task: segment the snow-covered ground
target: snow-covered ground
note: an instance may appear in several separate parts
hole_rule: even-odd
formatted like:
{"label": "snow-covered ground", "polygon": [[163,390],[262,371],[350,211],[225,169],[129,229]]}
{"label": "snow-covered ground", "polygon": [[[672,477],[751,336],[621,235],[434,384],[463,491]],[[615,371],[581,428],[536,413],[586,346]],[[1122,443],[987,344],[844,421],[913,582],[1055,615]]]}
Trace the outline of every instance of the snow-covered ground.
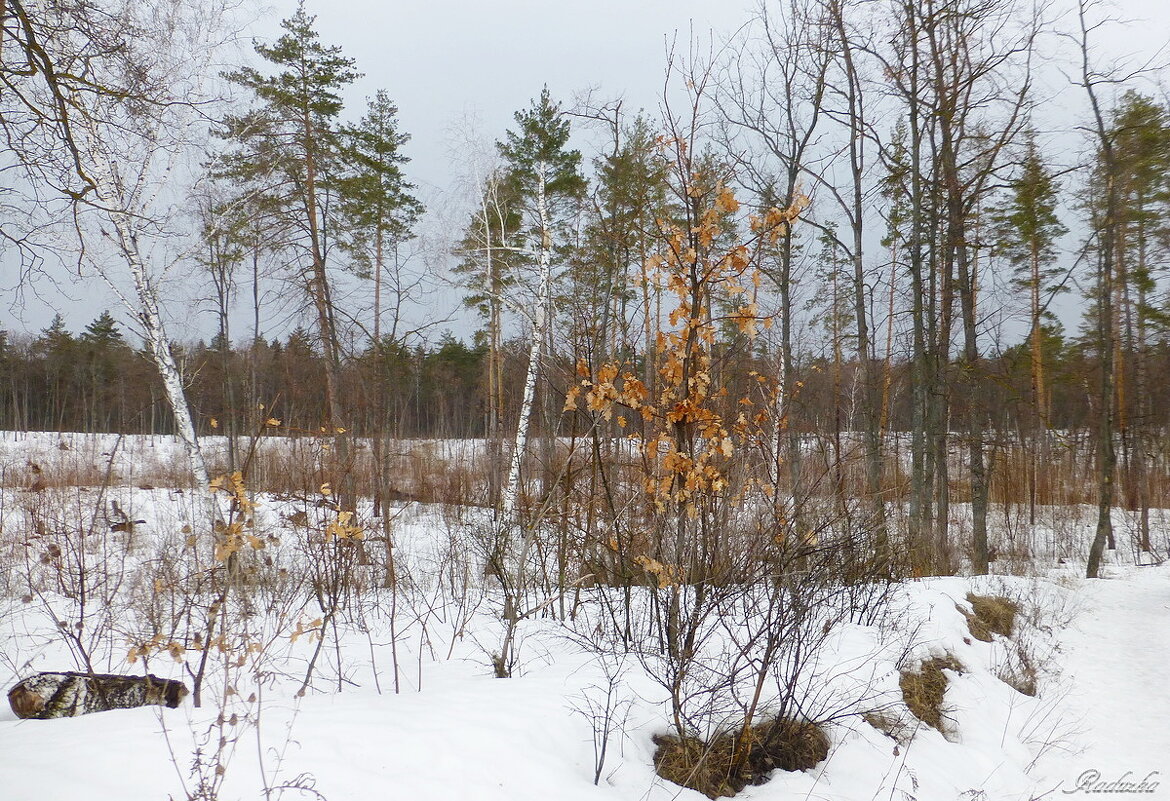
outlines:
{"label": "snow-covered ground", "polygon": [[[272,586],[262,595],[267,608],[241,613],[240,622],[260,646],[239,665],[217,661],[202,708],[119,710],[70,719],[20,721],[4,704],[0,710],[0,801],[121,801],[197,797],[198,780],[223,781],[221,799],[278,798],[373,799],[610,799],[628,801],[704,797],[655,776],[653,735],[670,731],[668,696],[647,661],[589,648],[596,608],[583,592],[574,619],[562,618],[555,602],[521,624],[518,669],[513,679],[493,679],[490,658],[501,638],[500,598],[475,570],[475,512],[411,504],[401,507],[392,529],[403,580],[395,594],[383,588],[376,567],[363,567],[365,592],[335,633],[327,633],[310,691],[297,695],[317,645],[315,603]],[[1170,691],[1159,677],[1170,656],[1170,566],[1136,567],[1119,548],[1099,581],[1079,579],[1080,563],[1037,565],[1034,577],[939,578],[908,582],[893,592],[884,616],[837,625],[804,677],[802,696],[809,714],[828,713],[829,757],[810,771],[774,774],[770,782],[743,790],[741,798],[840,801],[1052,798],[1158,782],[1152,797],[1170,796]],[[171,624],[180,600],[157,577],[182,545],[188,498],[173,489],[140,486],[129,477],[101,497],[148,521],[130,535],[100,536],[75,552],[41,561],[54,530],[91,508],[97,488],[6,489],[0,510],[0,687],[34,671],[77,669],[75,653],[55,621],[76,626],[99,671],[143,673],[143,663],[127,660],[152,614]],[[942,733],[917,722],[901,702],[900,671],[943,653],[953,655],[964,670],[949,674]],[[273,533],[267,576],[305,557],[304,502],[262,495],[255,530]],[[1008,596],[1022,605],[1016,632],[988,643],[972,637],[963,613],[968,592]],[[16,472],[39,460],[108,450],[115,444],[40,436],[33,456],[12,435],[0,443],[5,468]],[[152,673],[187,680],[198,652],[173,660],[162,643],[147,665]],[[116,467],[127,474],[145,467],[143,453],[158,450],[160,472],[171,457],[168,442],[142,439]],[[110,584],[95,583],[83,605],[58,563],[93,566]],[[612,685],[611,732],[599,783],[594,784],[599,723]],[[1038,693],[1025,696],[1003,681],[1019,669],[1021,653],[1036,667]],[[866,712],[903,726],[896,739],[867,722]],[[65,582],[27,595],[21,588],[30,578]]]}
{"label": "snow-covered ground", "polygon": [[1059,639],[1067,677],[1060,685],[1066,696],[1061,703],[1067,714],[1067,743],[1040,763],[1041,773],[1052,781],[1061,780],[1065,788],[1097,789],[1109,797],[1131,797],[1137,791],[1123,786],[1143,783],[1153,791],[1141,796],[1170,797],[1170,686],[1166,678],[1170,657],[1170,568],[1162,567],[1109,568],[1102,580],[1077,582],[1078,613]]}

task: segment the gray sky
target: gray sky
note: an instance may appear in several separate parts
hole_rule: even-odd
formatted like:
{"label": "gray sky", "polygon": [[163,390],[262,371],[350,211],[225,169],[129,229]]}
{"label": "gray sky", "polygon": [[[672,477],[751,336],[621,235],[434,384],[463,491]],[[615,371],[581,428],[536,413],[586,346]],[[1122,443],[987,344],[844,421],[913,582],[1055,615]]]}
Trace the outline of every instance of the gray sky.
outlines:
{"label": "gray sky", "polygon": [[[323,42],[340,46],[364,74],[347,95],[347,116],[357,117],[374,91],[384,88],[398,105],[401,129],[412,137],[405,150],[412,160],[405,172],[432,206],[453,201],[451,186],[461,154],[451,150],[455,131],[469,115],[478,118],[479,136],[487,142],[500,138],[512,122],[513,112],[526,107],[547,82],[554,97],[568,103],[591,87],[599,98],[625,97],[624,109],[657,111],[663,87],[666,47],[675,37],[684,52],[691,37],[718,45],[749,18],[757,0],[450,0],[394,2],[374,0],[308,0],[308,11],[317,16],[317,28]],[[0,303],[0,328],[36,331],[46,327],[55,307],[63,313],[70,328],[77,331],[106,307],[123,316],[107,289],[93,282],[58,296],[48,287],[45,303],[31,298],[20,320]],[[1117,15],[1145,21],[1111,28],[1102,38],[1102,45],[1119,56],[1152,53],[1170,34],[1170,0],[1128,0]],[[198,314],[192,304],[174,304],[171,336],[181,339],[206,335],[213,325],[211,314]],[[296,0],[278,0],[259,15],[253,34],[270,42],[279,32],[278,21],[294,12]],[[1065,108],[1076,106],[1075,92],[1064,91]]]}
{"label": "gray sky", "polygon": [[[364,74],[347,97],[350,113],[360,113],[365,99],[381,87],[398,103],[402,129],[413,136],[406,150],[414,161],[408,168],[413,181],[444,187],[452,175],[450,132],[468,112],[476,112],[488,140],[500,138],[518,109],[525,108],[547,83],[554,98],[567,102],[593,86],[601,98],[626,97],[624,109],[656,111],[662,93],[666,47],[676,36],[683,52],[692,32],[702,41],[723,42],[749,19],[758,6],[758,0],[447,0],[390,2],[386,0],[307,0],[307,11],[317,16],[317,27],[323,42],[340,45]],[[1151,53],[1170,37],[1170,0],[1124,0],[1116,4],[1117,16],[1139,21],[1102,30],[1102,40],[1116,55]],[[259,29],[267,39],[279,32],[276,21],[294,12],[296,0],[281,0]],[[1070,0],[1058,0],[1055,7],[1072,6]]]}
{"label": "gray sky", "polygon": [[[399,106],[402,129],[413,136],[407,150],[413,161],[408,170],[415,181],[443,187],[452,174],[449,132],[469,111],[478,114],[486,138],[501,138],[515,111],[527,107],[547,82],[553,97],[566,102],[593,85],[606,97],[625,95],[627,108],[655,110],[662,89],[666,39],[677,33],[684,46],[692,28],[699,35],[715,28],[717,38],[742,24],[755,0],[483,0],[448,0],[392,2],[373,0],[308,1],[307,10],[315,15],[322,41],[340,45],[366,75],[355,84],[348,101],[356,112],[378,88],[386,89]],[[286,16],[295,9],[295,1],[281,0],[279,16]]]}

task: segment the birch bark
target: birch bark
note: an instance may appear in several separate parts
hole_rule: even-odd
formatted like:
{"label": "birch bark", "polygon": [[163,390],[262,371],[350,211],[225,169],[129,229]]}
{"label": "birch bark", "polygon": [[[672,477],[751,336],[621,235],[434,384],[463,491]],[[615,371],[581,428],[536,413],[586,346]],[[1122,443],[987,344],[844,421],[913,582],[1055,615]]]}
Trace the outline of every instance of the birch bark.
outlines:
{"label": "birch bark", "polygon": [[[160,309],[158,288],[139,244],[139,236],[134,223],[135,219],[147,219],[143,214],[135,213],[139,184],[128,188],[107,156],[99,155],[93,161],[91,171],[100,208],[113,229],[116,247],[130,273],[135,288],[133,300],[122,293],[104,267],[92,261],[93,266],[106,282],[114,288],[126,308],[141,324],[150,356],[162,380],[167,401],[173,415],[177,434],[184,448],[198,503],[205,511],[209,526],[223,522],[223,516],[216,499],[210,488],[210,475],[189,407],[179,368],[171,349],[171,342],[166,333]],[[96,140],[97,133],[91,125],[89,133]]]}
{"label": "birch bark", "polygon": [[518,521],[517,509],[521,477],[521,466],[527,445],[531,414],[534,404],[536,381],[539,370],[541,352],[547,329],[547,312],[551,291],[551,237],[546,188],[545,164],[537,164],[538,179],[536,196],[540,241],[538,252],[538,284],[536,304],[532,318],[532,333],[524,388],[507,481],[502,494],[500,524],[506,550]]}

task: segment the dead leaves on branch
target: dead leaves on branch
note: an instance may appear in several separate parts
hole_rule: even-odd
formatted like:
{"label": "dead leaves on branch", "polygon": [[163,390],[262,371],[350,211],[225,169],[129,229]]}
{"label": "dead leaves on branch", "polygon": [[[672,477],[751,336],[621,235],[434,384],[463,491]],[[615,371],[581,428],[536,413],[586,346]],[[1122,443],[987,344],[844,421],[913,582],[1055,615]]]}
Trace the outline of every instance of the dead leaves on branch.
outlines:
{"label": "dead leaves on branch", "polygon": [[211,492],[226,494],[231,498],[231,511],[227,521],[218,521],[215,526],[215,535],[214,558],[216,562],[226,562],[230,557],[246,547],[259,551],[267,546],[265,540],[253,533],[255,503],[248,495],[241,471],[236,471],[229,475],[221,475],[211,480],[210,485]]}
{"label": "dead leaves on branch", "polygon": [[[755,259],[759,247],[777,242],[809,204],[802,194],[787,208],[773,208],[749,218],[752,238],[718,253],[711,252],[723,229],[720,223],[741,210],[732,188],[722,185],[715,188],[713,201],[692,229],[671,227],[665,247],[647,261],[647,271],[676,298],[667,316],[669,329],[657,331],[655,343],[660,365],[653,396],[642,380],[612,363],[600,366],[594,374],[583,359],[577,367],[579,381],[567,393],[564,411],[581,409],[608,422],[616,417],[622,429],[630,423],[623,410],[639,417],[643,425],[627,436],[638,444],[648,470],[643,487],[660,513],[670,504],[694,517],[703,496],[723,494],[729,487],[728,470],[738,451],[762,440],[772,404],[756,405],[750,397],[739,398],[735,422],[726,422],[714,402],[726,397],[726,389],[712,389],[712,355],[719,333],[713,313],[715,298],[731,299],[734,310],[725,318],[750,340],[772,321],[762,316],[757,296],[763,281]],[[665,568],[651,560],[642,566],[662,583]],[[769,380],[757,375],[765,396],[774,400],[776,390]],[[692,176],[692,187],[702,186],[703,176]]]}

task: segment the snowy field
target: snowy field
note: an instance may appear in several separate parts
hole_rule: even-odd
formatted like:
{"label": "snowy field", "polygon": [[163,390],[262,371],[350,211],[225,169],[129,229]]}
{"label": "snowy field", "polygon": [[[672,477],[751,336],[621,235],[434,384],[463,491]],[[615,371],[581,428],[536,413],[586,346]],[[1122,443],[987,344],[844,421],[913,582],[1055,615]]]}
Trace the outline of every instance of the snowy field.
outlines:
{"label": "snowy field", "polygon": [[[332,575],[320,560],[328,511],[304,498],[260,494],[249,531],[263,543],[248,553],[247,592],[225,615],[213,649],[191,648],[215,599],[189,590],[191,499],[185,488],[158,483],[181,463],[170,439],[9,434],[0,440],[0,687],[38,670],[79,670],[87,657],[96,672],[150,673],[191,683],[206,655],[202,706],[119,710],[57,720],[18,720],[5,704],[0,710],[0,801],[136,801],[140,799],[452,799],[645,801],[704,798],[655,775],[653,737],[671,731],[670,704],[658,663],[647,648],[620,649],[602,638],[608,590],[581,588],[560,599],[533,589],[530,613],[520,624],[514,677],[494,679],[491,660],[502,639],[500,592],[482,571],[481,510],[398,503],[389,526],[397,582],[388,588],[383,543],[373,538],[351,553],[344,611],[327,615]],[[1081,580],[1089,509],[1045,509],[1043,526],[1012,529],[1032,542],[1032,575],[924,579],[895,586],[862,614],[833,614],[813,658],[806,657],[788,711],[823,723],[830,753],[814,769],[775,773],[737,796],[752,799],[991,801],[1103,794],[1125,798],[1143,780],[1146,797],[1170,797],[1170,692],[1159,678],[1170,660],[1170,568],[1128,547],[1126,514],[1118,511],[1119,549],[1108,554],[1104,580]],[[939,731],[915,719],[904,703],[900,677],[928,659],[952,657]],[[1012,634],[977,640],[968,624],[968,594],[1008,597],[1020,608]],[[710,665],[725,665],[755,618],[748,604],[742,617],[712,632],[706,646]],[[741,700],[732,686],[708,709],[708,723]],[[777,680],[765,691],[764,706],[776,705],[786,688]],[[113,503],[133,524],[111,532]],[[1155,514],[1155,546],[1166,544],[1164,516]],[[79,486],[59,479],[66,472],[86,478]],[[447,443],[444,458],[469,458]]]}

